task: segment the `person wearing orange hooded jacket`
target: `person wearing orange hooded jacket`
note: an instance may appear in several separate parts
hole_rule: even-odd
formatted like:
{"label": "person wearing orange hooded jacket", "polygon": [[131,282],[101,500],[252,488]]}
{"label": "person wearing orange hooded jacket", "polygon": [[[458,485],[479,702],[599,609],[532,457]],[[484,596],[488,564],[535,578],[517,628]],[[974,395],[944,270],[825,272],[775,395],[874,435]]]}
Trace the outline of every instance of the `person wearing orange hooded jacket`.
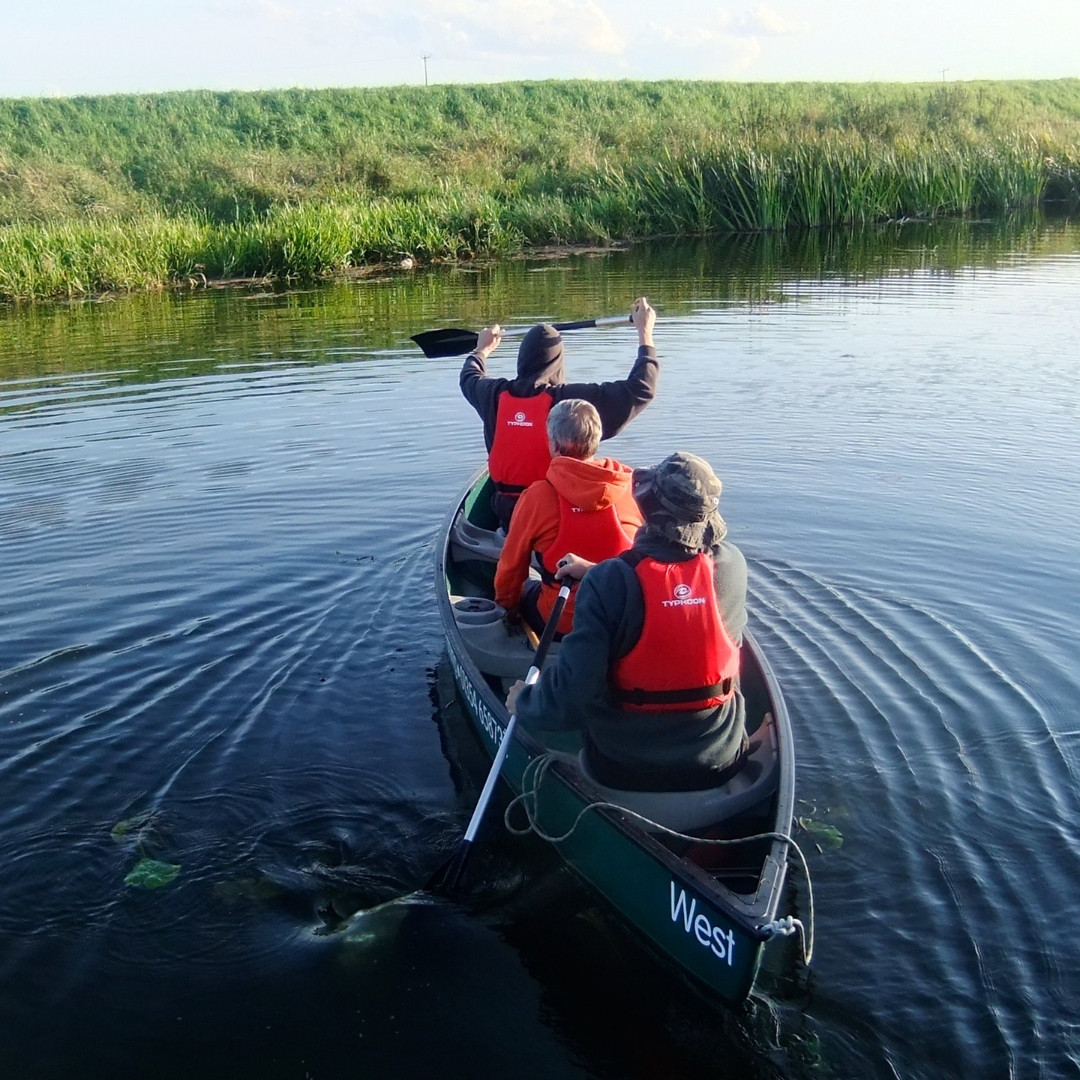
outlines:
{"label": "person wearing orange hooded jacket", "polygon": [[613,437],[650,403],[655,395],[659,369],[652,333],[657,315],[644,296],[637,298],[631,308],[631,319],[638,332],[638,351],[633,367],[625,379],[600,383],[566,383],[562,337],[551,324],[540,324],[529,329],[519,345],[516,378],[510,379],[487,376],[486,360],[503,338],[499,325],[481,329],[476,348],[465,360],[458,379],[462,394],[482,418],[489,471],[497,490],[492,504],[501,526],[506,529],[521,493],[532,483],[544,477],[551,456],[545,438],[546,417],[553,404],[568,398],[584,399],[595,406],[601,418],[602,440]]}
{"label": "person wearing orange hooded jacket", "polygon": [[[518,613],[539,635],[551,612],[560,586],[555,577],[561,560],[571,553],[595,563],[629,549],[643,518],[631,491],[632,469],[614,459],[595,457],[603,429],[597,408],[582,399],[566,399],[555,404],[548,414],[546,427],[552,456],[545,478],[530,485],[518,500],[495,574],[495,601],[508,611],[512,621]],[[557,628],[559,635],[569,633],[573,618],[573,598],[571,594]],[[539,559],[541,580],[528,577],[534,552]]]}

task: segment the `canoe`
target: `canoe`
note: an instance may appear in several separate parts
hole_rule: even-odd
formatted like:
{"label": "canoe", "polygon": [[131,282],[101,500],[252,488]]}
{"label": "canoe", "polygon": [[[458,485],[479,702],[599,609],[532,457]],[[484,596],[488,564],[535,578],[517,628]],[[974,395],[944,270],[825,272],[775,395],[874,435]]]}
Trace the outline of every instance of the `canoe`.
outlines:
{"label": "canoe", "polygon": [[[532,830],[554,842],[561,856],[648,948],[705,994],[732,1005],[744,1000],[753,987],[767,941],[803,929],[795,918],[779,915],[793,842],[790,837],[794,804],[794,761],[790,720],[777,680],[752,634],[745,633],[741,653],[741,684],[746,701],[750,752],[742,769],[723,787],[700,792],[621,792],[599,786],[588,774],[577,735],[528,732],[516,724],[501,775],[528,814]],[[492,598],[494,571],[502,541],[490,508],[491,483],[481,470],[455,502],[446,518],[436,556],[436,595],[446,635],[449,660],[463,712],[488,755],[493,758],[509,718],[504,702],[511,681],[524,676],[533,658],[533,646],[523,634],[510,635]],[[558,655],[554,645],[548,663]]]}

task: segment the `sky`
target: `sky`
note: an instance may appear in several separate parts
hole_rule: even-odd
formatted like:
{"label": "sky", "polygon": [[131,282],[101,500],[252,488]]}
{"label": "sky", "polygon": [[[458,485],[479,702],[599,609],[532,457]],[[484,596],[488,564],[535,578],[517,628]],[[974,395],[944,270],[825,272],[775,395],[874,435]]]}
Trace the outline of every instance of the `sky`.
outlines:
{"label": "sky", "polygon": [[895,81],[1079,77],[1080,73],[1080,0],[651,0],[182,0],[0,0],[0,97],[36,97],[199,89],[268,89],[288,87],[364,86],[556,78]]}

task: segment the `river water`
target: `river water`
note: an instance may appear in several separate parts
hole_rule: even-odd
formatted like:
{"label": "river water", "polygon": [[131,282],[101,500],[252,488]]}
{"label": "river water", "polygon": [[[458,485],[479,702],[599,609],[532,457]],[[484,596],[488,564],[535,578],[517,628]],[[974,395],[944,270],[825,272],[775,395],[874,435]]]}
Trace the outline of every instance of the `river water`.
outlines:
{"label": "river water", "polygon": [[[731,241],[703,241],[478,268],[440,268],[290,292],[248,288],[5,310],[0,321],[0,1078],[43,1078],[676,1077],[1080,1077],[1080,667],[1080,225],[1029,219]],[[482,458],[480,424],[457,393],[457,360],[426,361],[407,337],[420,329],[617,315],[643,292],[659,311],[660,396],[609,449],[630,464],[651,463],[678,447],[708,457],[726,484],[721,508],[750,565],[750,620],[785,689],[795,728],[800,831],[813,885],[816,949],[809,972],[778,942],[745,1009],[717,1010],[671,981],[536,842],[505,837],[494,814],[474,866],[474,896],[455,904],[414,891],[454,846],[476,794],[446,683],[432,584],[433,549],[445,510]],[[573,379],[621,378],[635,353],[632,330],[608,328],[566,335]],[[807,917],[810,892],[796,874],[792,899]],[[491,367],[508,374],[514,347],[505,343]],[[171,880],[139,880],[155,866]]]}

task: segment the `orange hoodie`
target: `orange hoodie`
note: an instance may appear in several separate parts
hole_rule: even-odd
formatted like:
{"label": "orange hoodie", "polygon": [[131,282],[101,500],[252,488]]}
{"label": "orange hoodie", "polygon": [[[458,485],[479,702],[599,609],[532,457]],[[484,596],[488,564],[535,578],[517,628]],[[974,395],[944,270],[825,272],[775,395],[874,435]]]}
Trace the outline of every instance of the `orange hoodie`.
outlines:
{"label": "orange hoodie", "polygon": [[[495,601],[509,611],[518,610],[522,589],[528,577],[532,551],[543,554],[558,536],[560,522],[559,494],[573,505],[592,512],[614,505],[627,535],[632,538],[642,523],[642,517],[631,492],[631,468],[611,458],[595,458],[587,460],[558,456],[552,459],[545,478],[532,484],[520,497],[512,517],[509,532],[500,557],[495,577]],[[573,594],[568,602],[558,628],[561,633],[569,632],[572,620]],[[550,602],[545,604],[542,597],[538,608],[545,617],[550,613]]]}

